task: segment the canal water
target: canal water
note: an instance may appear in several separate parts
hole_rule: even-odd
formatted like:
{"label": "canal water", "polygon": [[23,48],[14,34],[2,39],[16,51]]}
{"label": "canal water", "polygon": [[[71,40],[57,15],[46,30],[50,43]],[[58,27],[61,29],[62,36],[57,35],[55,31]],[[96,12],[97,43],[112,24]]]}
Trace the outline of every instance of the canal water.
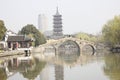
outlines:
{"label": "canal water", "polygon": [[[80,56],[77,54],[67,55],[65,53],[64,57],[63,55],[57,56],[44,60],[38,58],[30,57],[22,57],[14,58],[3,60],[1,60],[0,71],[0,80],[120,80],[120,55],[118,54],[111,54],[104,56],[96,56],[80,55]],[[46,58],[48,58],[47,56]]]}

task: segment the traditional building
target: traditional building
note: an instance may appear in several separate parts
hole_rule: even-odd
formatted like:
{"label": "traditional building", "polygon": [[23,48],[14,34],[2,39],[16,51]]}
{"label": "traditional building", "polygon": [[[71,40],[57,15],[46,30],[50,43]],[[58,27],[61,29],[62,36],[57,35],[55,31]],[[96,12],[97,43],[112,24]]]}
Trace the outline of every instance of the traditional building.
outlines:
{"label": "traditional building", "polygon": [[33,43],[34,39],[24,35],[18,35],[10,30],[6,31],[6,32],[4,36],[2,41],[0,41],[0,50],[31,50],[32,46],[32,41]]}
{"label": "traditional building", "polygon": [[63,33],[62,30],[63,32],[62,27],[62,17],[61,19],[62,15],[59,14],[58,7],[57,8],[55,16],[54,14],[54,18],[53,21],[54,19],[53,25],[54,23],[53,28],[53,39],[59,39],[63,37]]}
{"label": "traditional building", "polygon": [[15,36],[8,36],[7,43],[9,49],[12,50],[23,48],[30,48],[32,45],[33,40],[32,39],[27,37],[28,36],[21,35],[17,35]]}

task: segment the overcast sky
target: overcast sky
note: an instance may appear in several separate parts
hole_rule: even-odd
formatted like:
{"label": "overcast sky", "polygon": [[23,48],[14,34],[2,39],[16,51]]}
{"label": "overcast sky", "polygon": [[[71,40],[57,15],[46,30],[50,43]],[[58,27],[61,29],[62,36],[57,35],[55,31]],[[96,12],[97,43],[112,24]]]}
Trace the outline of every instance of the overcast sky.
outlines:
{"label": "overcast sky", "polygon": [[49,29],[52,29],[53,23],[52,25],[53,20],[53,16],[56,12],[56,7],[58,4],[60,14],[62,14],[63,24],[63,30],[65,34],[70,34],[78,32],[84,32],[91,33],[95,34],[100,32],[102,28],[103,25],[109,20],[113,18],[114,18],[115,15],[119,15],[120,13],[120,0],[0,0],[0,19],[4,21],[7,28],[8,29],[10,29],[15,32],[18,32],[21,28],[27,24],[32,24],[38,27],[38,15],[41,14],[45,14],[48,18],[49,25]]}

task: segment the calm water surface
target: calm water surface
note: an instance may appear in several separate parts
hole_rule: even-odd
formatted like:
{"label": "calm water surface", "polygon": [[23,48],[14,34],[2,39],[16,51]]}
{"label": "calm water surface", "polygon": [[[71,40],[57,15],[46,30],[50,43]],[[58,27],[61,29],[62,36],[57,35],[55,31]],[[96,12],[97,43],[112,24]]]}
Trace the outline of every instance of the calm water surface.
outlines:
{"label": "calm water surface", "polygon": [[114,54],[110,54],[106,56],[98,56],[100,57],[87,55],[69,54],[61,54],[63,55],[58,55],[53,58],[49,58],[49,60],[47,56],[45,61],[38,58],[30,58],[32,57],[27,58],[27,59],[23,57],[13,58],[6,60],[1,60],[0,71],[0,80],[120,80],[120,55],[118,54],[112,55]]}

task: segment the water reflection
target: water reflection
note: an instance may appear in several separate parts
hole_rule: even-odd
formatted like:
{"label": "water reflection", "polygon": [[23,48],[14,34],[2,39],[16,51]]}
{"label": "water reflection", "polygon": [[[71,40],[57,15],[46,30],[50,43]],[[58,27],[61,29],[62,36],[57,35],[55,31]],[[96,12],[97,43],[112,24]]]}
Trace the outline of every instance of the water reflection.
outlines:
{"label": "water reflection", "polygon": [[[59,59],[64,61],[65,62],[69,64],[76,62],[80,55],[80,52],[78,51],[68,51],[64,50],[66,51],[60,51],[57,56],[58,56]],[[66,52],[67,52],[67,53],[66,54]]]}
{"label": "water reflection", "polygon": [[111,80],[120,80],[120,54],[115,54],[113,55],[109,55],[105,57],[105,62],[104,71],[105,75],[107,75],[110,79]]}
{"label": "water reflection", "polygon": [[55,80],[64,80],[64,67],[61,65],[55,65]]}
{"label": "water reflection", "polygon": [[31,57],[18,57],[20,58],[15,58],[8,60],[8,68],[10,71],[11,72],[17,72],[15,71],[22,72],[26,72],[32,68],[33,68],[35,64],[33,58]]}
{"label": "water reflection", "polygon": [[69,64],[76,62],[80,55],[80,49],[77,43],[76,43],[73,41],[69,40],[65,42],[58,47],[58,54],[57,55],[59,59],[60,57],[60,59],[65,61],[63,62],[65,62]]}
{"label": "water reflection", "polygon": [[0,68],[0,80],[6,80],[7,78],[4,68]]}
{"label": "water reflection", "polygon": [[33,79],[34,80],[40,73],[45,66],[46,63],[42,61],[40,61],[37,59],[35,59],[36,66],[35,64],[34,68],[30,69],[26,72],[22,72],[22,73],[25,79],[26,78],[30,80]]}
{"label": "water reflection", "polygon": [[[29,57],[21,57],[8,59],[1,61],[0,66],[0,80],[16,80],[19,76],[19,80],[120,80],[120,76],[119,78],[120,72],[120,56],[119,54],[115,55],[102,56],[102,59],[101,57],[93,56],[83,56],[78,53],[80,52],[75,51],[74,54],[72,49],[72,51],[68,50],[70,51],[66,51],[70,53],[68,54],[67,55],[65,51],[61,50],[63,51],[61,52],[53,58],[52,57],[52,61],[48,60],[44,61],[37,58],[31,56]],[[59,65],[58,63],[61,61],[61,62]],[[74,64],[74,66],[70,66],[73,64]],[[46,57],[44,58],[49,58],[47,57]]]}
{"label": "water reflection", "polygon": [[[24,57],[14,58],[7,60],[6,60],[2,63],[1,64],[2,67],[0,69],[0,80],[13,80],[13,79],[18,77],[14,75],[18,73],[23,75],[21,76],[23,77],[20,77],[21,80],[26,78],[26,79],[30,80],[28,79],[33,79],[34,80],[40,73],[45,66],[46,62],[42,61],[38,61],[40,60],[34,58],[30,56],[31,57]],[[12,78],[13,77],[15,78]]]}

